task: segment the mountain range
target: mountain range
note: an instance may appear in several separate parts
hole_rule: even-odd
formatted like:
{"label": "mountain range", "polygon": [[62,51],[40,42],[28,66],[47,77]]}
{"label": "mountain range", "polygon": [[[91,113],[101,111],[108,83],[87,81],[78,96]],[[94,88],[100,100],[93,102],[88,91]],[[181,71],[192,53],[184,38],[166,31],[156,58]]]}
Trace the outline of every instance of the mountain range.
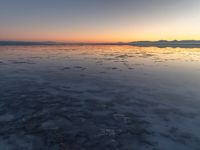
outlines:
{"label": "mountain range", "polygon": [[162,48],[167,47],[173,47],[190,48],[200,48],[200,40],[183,40],[179,41],[175,40],[173,41],[161,40],[159,41],[138,41],[130,42],[124,43],[126,42],[108,43],[76,43],[58,42],[48,42],[50,41],[44,42],[36,42],[18,41],[0,41],[0,45],[3,46],[11,46],[9,45],[17,46],[24,45],[22,46],[41,45],[128,45],[144,47],[158,47]]}

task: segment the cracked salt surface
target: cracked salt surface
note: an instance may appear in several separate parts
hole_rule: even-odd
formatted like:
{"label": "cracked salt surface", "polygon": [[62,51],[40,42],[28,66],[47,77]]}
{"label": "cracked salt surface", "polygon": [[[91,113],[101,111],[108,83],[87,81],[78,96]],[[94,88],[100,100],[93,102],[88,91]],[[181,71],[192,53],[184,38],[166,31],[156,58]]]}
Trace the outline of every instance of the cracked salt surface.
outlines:
{"label": "cracked salt surface", "polygon": [[15,46],[1,46],[0,52],[0,70],[0,149],[5,150],[84,150],[130,150],[134,149],[141,150],[169,150],[173,149],[182,150],[200,150],[200,131],[199,127],[200,123],[199,111],[200,101],[200,74],[199,70],[200,62],[200,49],[166,48],[147,48],[127,46]]}

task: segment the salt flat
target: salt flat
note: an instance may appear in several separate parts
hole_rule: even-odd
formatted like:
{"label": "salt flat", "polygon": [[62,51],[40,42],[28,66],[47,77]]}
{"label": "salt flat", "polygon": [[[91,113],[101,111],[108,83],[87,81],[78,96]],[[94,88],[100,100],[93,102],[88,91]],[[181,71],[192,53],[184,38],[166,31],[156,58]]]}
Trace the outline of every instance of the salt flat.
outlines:
{"label": "salt flat", "polygon": [[123,46],[102,46],[89,45],[77,46],[58,46],[0,46],[0,147],[4,150],[97,150],[170,150],[174,149],[179,150],[200,150],[200,116],[200,48],[167,48],[145,47]]}

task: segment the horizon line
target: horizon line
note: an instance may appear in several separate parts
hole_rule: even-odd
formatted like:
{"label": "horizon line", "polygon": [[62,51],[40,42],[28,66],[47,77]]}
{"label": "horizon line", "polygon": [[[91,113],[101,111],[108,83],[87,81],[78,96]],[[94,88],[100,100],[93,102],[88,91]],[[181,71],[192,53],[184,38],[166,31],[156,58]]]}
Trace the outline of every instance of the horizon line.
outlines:
{"label": "horizon line", "polygon": [[44,42],[37,42],[19,41],[0,41],[0,46],[40,46],[49,46],[68,45],[81,45],[79,46],[86,45],[108,45],[125,46],[129,46],[146,47],[156,47],[163,48],[167,47],[176,48],[200,48],[200,40],[179,40],[181,41],[176,40],[170,41],[165,40],[162,40],[158,41],[144,41],[126,42],[128,43],[123,42],[103,43],[90,43],[78,42],[74,43],[70,42],[54,42],[48,41]]}

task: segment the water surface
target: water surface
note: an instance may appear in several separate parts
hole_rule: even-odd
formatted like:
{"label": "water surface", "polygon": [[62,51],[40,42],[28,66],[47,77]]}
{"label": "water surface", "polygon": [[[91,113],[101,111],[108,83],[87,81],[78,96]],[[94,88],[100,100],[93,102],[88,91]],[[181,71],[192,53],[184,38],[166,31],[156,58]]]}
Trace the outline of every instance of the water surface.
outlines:
{"label": "water surface", "polygon": [[96,46],[0,46],[0,149],[9,150],[110,150],[131,150],[135,149],[140,150],[200,150],[200,108],[200,48],[166,48],[122,46]]}

